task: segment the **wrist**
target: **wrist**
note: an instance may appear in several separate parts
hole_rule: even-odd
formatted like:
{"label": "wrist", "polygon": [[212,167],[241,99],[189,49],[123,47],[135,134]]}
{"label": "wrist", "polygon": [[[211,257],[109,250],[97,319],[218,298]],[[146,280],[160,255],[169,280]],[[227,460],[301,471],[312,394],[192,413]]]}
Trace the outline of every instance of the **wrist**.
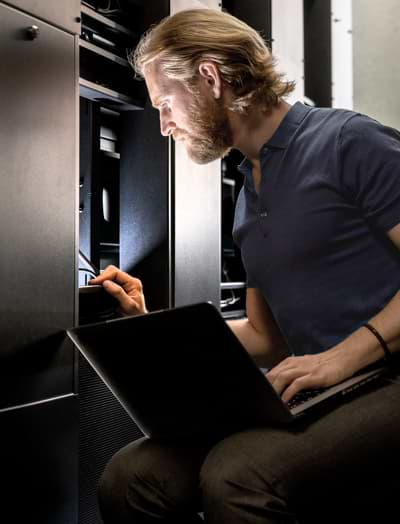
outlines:
{"label": "wrist", "polygon": [[354,374],[361,369],[370,365],[382,359],[384,355],[381,345],[375,336],[367,329],[363,325],[340,343],[336,347],[332,349],[340,352],[342,360],[353,375]]}
{"label": "wrist", "polygon": [[379,343],[382,349],[383,354],[383,358],[386,362],[390,362],[392,358],[392,354],[386,342],[378,330],[370,323],[366,323],[362,326],[369,330],[375,337]]}

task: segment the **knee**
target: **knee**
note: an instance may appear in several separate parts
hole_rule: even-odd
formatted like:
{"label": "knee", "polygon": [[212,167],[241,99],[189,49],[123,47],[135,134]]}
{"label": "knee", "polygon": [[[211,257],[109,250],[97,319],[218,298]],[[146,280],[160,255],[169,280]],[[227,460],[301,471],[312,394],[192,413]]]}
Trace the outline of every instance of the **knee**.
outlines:
{"label": "knee", "polygon": [[133,516],[140,522],[139,516],[145,515],[160,519],[180,508],[184,508],[197,501],[198,493],[198,470],[194,460],[180,447],[164,445],[145,438],[130,444],[115,454],[107,465],[98,484],[98,499],[100,509],[104,522],[121,523],[133,521]]}
{"label": "knee", "polygon": [[114,454],[106,466],[100,479],[97,488],[98,502],[101,515],[105,523],[119,524],[131,522],[133,518],[148,510],[154,498],[154,477],[157,477],[157,456],[162,452],[149,439],[143,438],[129,444]]}
{"label": "knee", "polygon": [[219,443],[209,454],[203,464],[200,474],[200,483],[204,512],[208,521],[222,523],[259,521],[295,523],[295,517],[289,506],[287,494],[284,490],[278,476],[279,472],[271,452],[271,460],[260,460],[260,456],[252,446],[252,434],[241,435],[239,434]]}
{"label": "knee", "polygon": [[[140,441],[136,441],[123,448],[114,455],[106,466],[99,480],[97,488],[98,500],[101,513],[105,522],[108,522],[107,515],[114,515],[115,522],[120,522],[115,517],[121,513],[126,504],[126,495],[134,477],[135,472],[131,465],[135,462],[131,459],[136,453],[136,449],[139,447]],[[114,522],[114,520],[109,521]]]}
{"label": "knee", "polygon": [[[214,448],[211,451],[204,462],[200,474],[200,486],[203,499],[207,506],[220,504],[224,505],[236,500],[240,497],[246,496],[252,491],[257,490],[260,483],[260,476],[257,472],[257,468],[252,466],[252,460],[243,449],[237,449],[232,442],[227,441],[219,444]],[[268,471],[264,470],[262,473],[262,480],[263,490],[268,484]]]}

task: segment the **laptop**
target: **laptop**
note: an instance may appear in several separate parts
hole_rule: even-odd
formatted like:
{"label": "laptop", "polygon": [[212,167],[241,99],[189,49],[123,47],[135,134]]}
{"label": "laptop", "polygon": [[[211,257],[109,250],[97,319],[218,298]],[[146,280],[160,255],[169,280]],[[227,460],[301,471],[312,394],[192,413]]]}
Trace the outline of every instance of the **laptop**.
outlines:
{"label": "laptop", "polygon": [[298,404],[288,405],[284,403],[268,381],[263,371],[258,368],[226,323],[218,309],[210,303],[198,303],[136,316],[104,321],[68,329],[67,333],[81,353],[87,360],[144,434],[149,437],[160,439],[176,439],[226,435],[246,428],[291,423],[320,403],[346,394],[377,377],[384,371],[384,367],[377,367],[366,371],[326,390],[312,392],[314,397],[304,400],[304,393]]}

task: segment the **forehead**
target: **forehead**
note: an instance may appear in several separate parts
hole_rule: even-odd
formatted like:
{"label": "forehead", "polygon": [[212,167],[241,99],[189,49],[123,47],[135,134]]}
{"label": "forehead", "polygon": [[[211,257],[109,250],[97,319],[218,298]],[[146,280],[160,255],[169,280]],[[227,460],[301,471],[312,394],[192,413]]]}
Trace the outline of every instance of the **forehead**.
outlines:
{"label": "forehead", "polygon": [[173,79],[168,78],[156,64],[152,63],[147,66],[144,72],[144,77],[149,94],[152,104],[156,106],[159,100],[169,95],[183,93],[184,89],[183,85],[178,81]]}

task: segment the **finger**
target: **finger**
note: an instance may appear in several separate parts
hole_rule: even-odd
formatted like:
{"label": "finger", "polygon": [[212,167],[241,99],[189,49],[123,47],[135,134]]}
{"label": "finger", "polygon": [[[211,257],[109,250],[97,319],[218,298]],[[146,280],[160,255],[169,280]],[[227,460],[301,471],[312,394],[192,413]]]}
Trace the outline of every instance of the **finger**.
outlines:
{"label": "finger", "polygon": [[90,284],[101,284],[106,280],[115,280],[115,278],[119,270],[116,266],[110,265],[105,268],[101,273],[101,274],[94,278],[89,281]]}
{"label": "finger", "polygon": [[138,287],[142,285],[140,280],[133,277],[127,273],[122,271],[118,268],[116,266],[110,265],[96,278],[91,280],[89,284],[101,284],[107,280],[113,281],[122,286]]}
{"label": "finger", "polygon": [[298,393],[303,390],[311,389],[315,389],[321,386],[310,374],[299,377],[292,382],[285,390],[282,395],[282,400],[287,403]]}
{"label": "finger", "polygon": [[300,376],[304,375],[304,372],[303,372],[297,368],[291,368],[293,369],[285,370],[278,374],[272,379],[267,376],[276,392],[281,396],[282,392],[288,388],[290,384]]}
{"label": "finger", "polygon": [[300,357],[287,357],[279,363],[277,365],[270,369],[266,375],[268,379],[272,382],[273,382],[280,373],[284,372],[293,367],[297,366],[299,361]]}
{"label": "finger", "polygon": [[120,305],[121,310],[124,314],[129,315],[136,314],[141,312],[139,305],[133,298],[128,295],[121,286],[109,280],[105,280],[103,284],[104,289],[118,301]]}
{"label": "finger", "polygon": [[138,279],[127,274],[122,272],[122,275],[126,275],[127,276],[126,280],[123,281],[122,279],[118,281],[118,282],[131,297],[133,295],[131,294],[139,295],[143,293],[143,286],[142,281]]}

